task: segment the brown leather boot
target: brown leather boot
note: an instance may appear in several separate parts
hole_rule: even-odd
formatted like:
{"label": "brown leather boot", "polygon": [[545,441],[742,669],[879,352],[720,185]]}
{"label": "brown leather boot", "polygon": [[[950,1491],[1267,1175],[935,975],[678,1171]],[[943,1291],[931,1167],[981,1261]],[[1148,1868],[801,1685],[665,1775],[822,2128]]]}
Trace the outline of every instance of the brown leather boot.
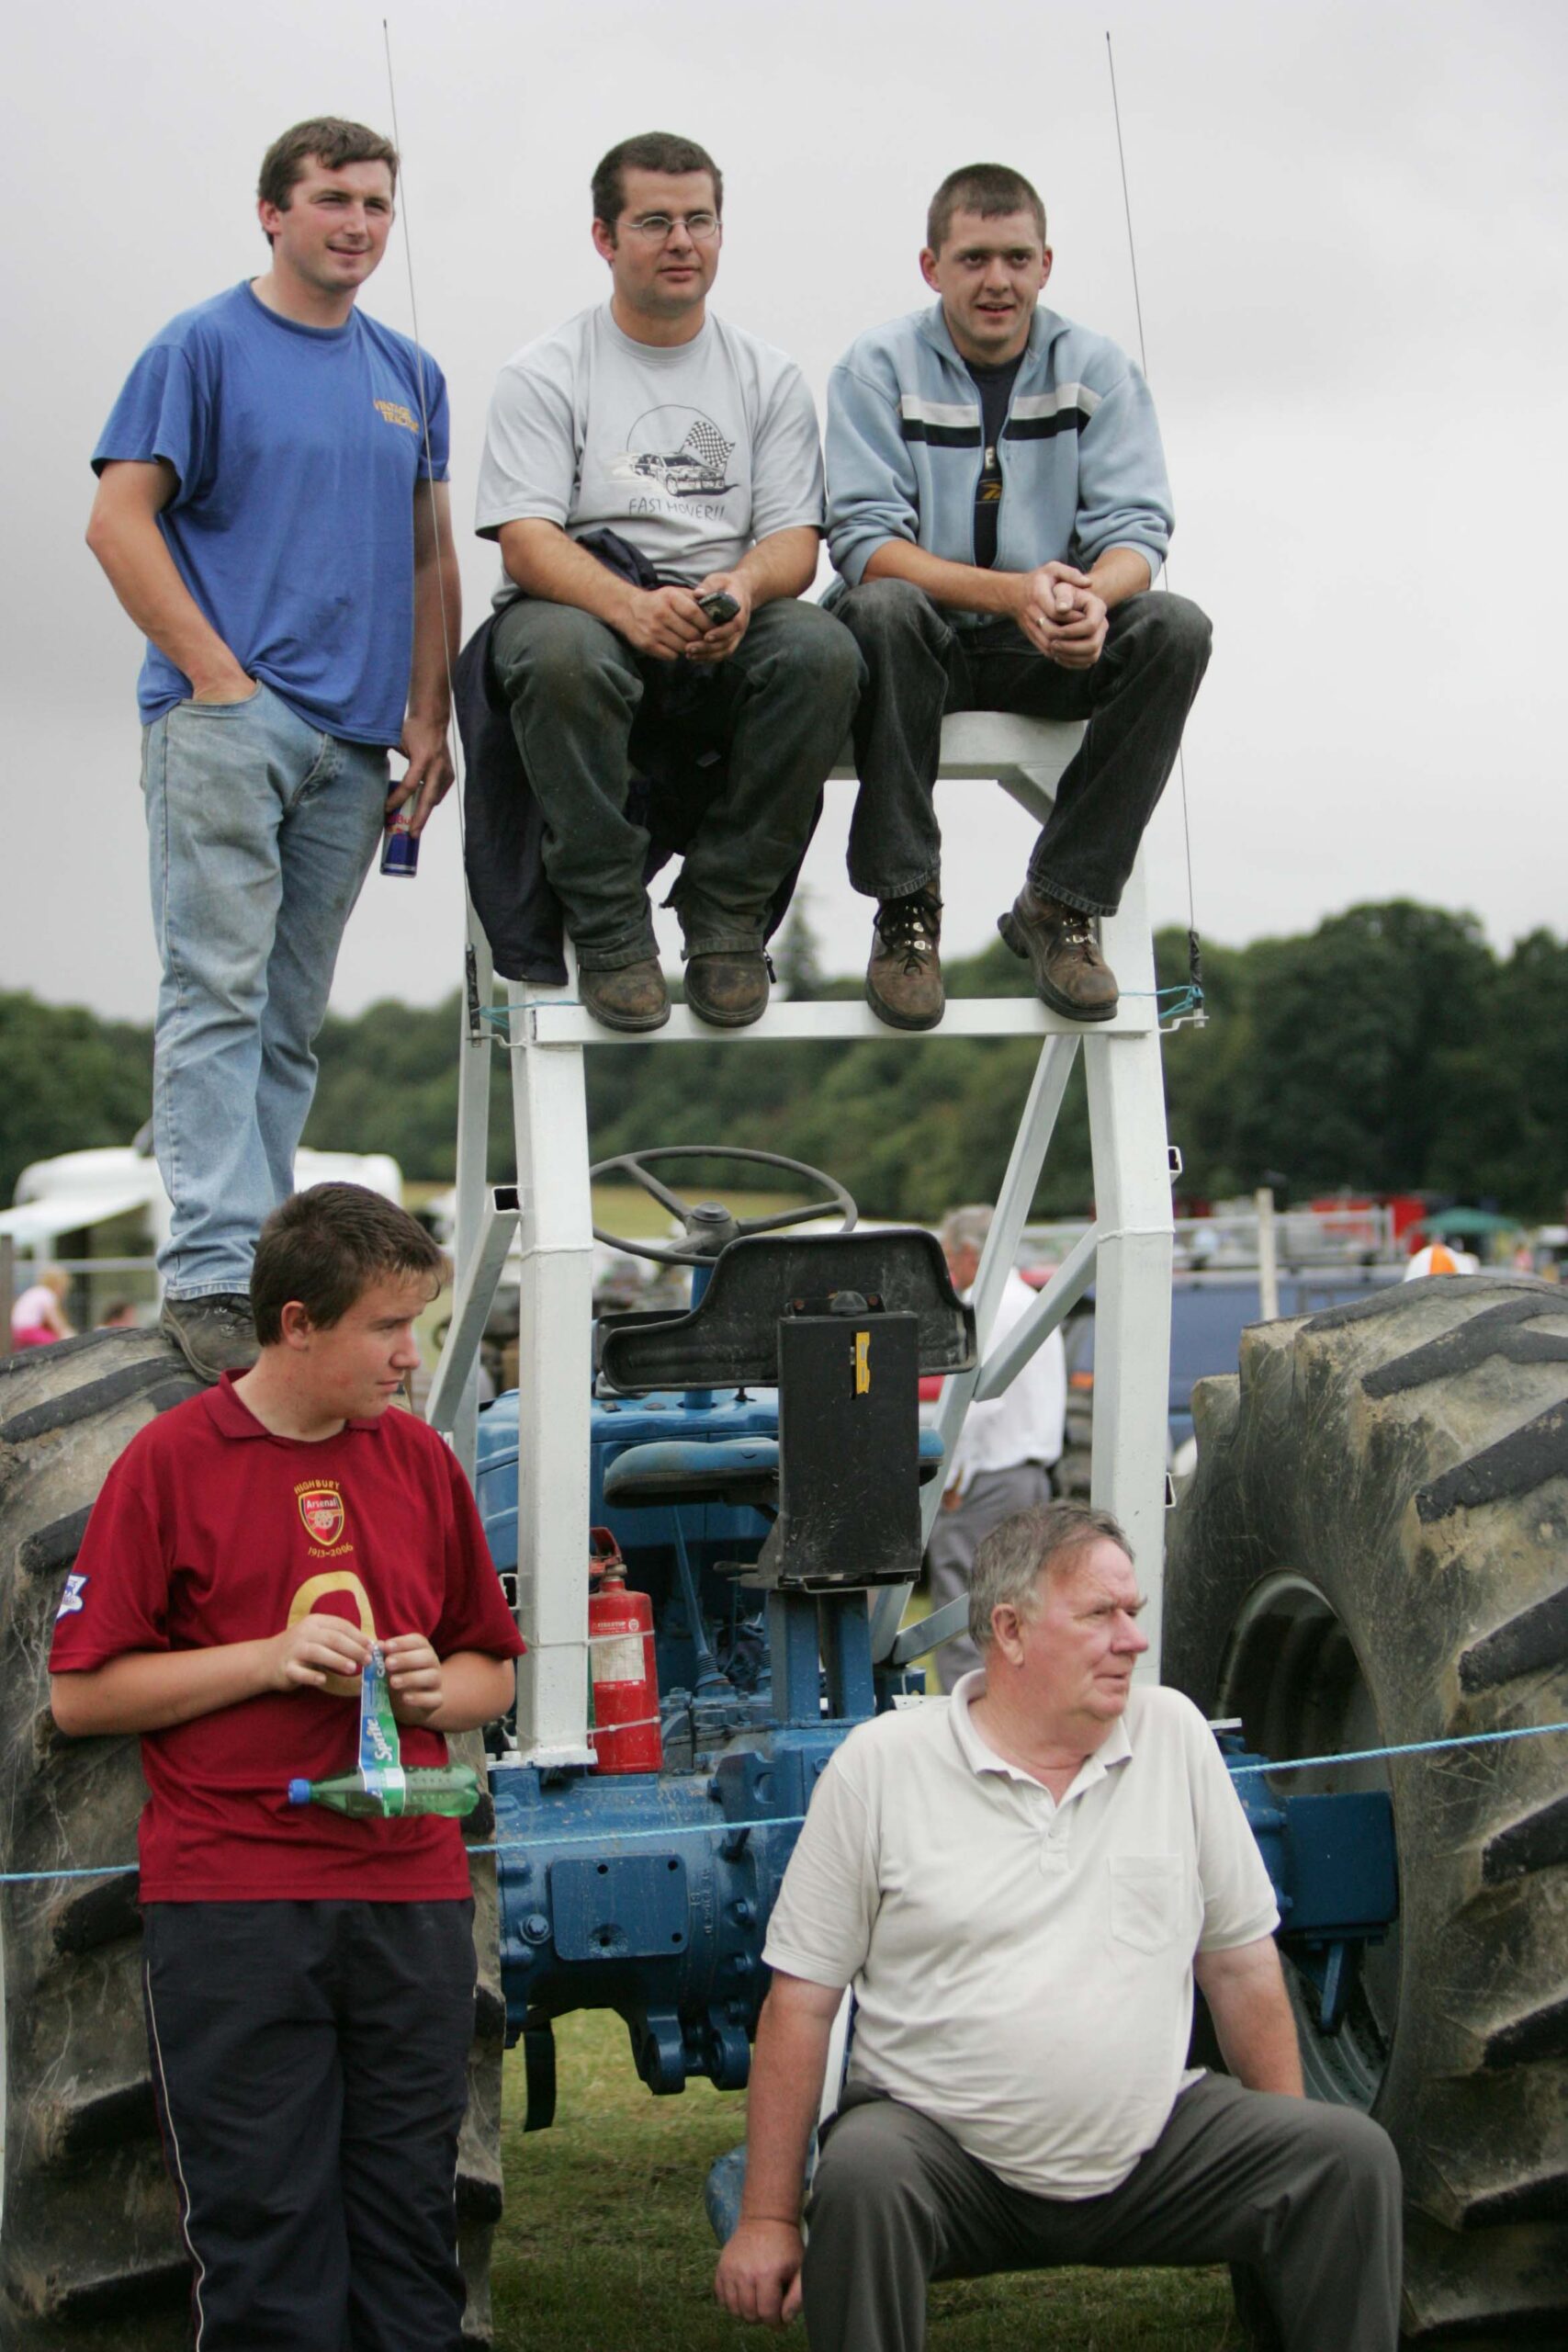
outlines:
{"label": "brown leather boot", "polygon": [[926,1031],[939,1024],[944,1009],[944,992],[939,951],[942,903],[932,888],[927,887],[904,897],[880,902],[874,921],[874,945],[865,980],[865,998],[877,1016],[891,1026],[907,1031]]}
{"label": "brown leather boot", "polygon": [[753,1023],[766,1009],[770,994],[770,967],[761,950],[745,952],[702,954],[688,958],[684,978],[685,1001],[694,1012],[707,1024],[724,1028],[737,1028]]}
{"label": "brown leather boot", "polygon": [[998,919],[998,929],[1008,948],[1032,965],[1037,993],[1047,1005],[1076,1021],[1095,1022],[1111,1019],[1118,1006],[1118,984],[1098,946],[1092,916],[1053,901],[1036,899],[1026,884],[1009,912]]}
{"label": "brown leather boot", "polygon": [[580,970],[579,975],[580,998],[585,1009],[603,1025],[622,1032],[645,1032],[661,1027],[669,1019],[670,1001],[667,987],[658,961],[651,957],[609,970]]}

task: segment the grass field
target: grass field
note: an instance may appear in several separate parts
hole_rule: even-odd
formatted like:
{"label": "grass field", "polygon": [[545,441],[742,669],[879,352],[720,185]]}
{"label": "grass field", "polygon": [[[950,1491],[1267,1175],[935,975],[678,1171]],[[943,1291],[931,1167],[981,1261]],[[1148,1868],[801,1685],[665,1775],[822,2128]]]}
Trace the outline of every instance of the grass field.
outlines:
{"label": "grass field", "polygon": [[[679,2097],[654,2100],[634,2075],[625,2025],[608,2013],[579,2013],[558,2025],[558,2122],[548,2132],[525,2136],[516,2122],[505,2131],[506,2213],[497,2235],[493,2267],[497,2352],[735,2352],[769,2342],[766,2332],[732,2322],[711,2299],[715,2244],[703,2209],[702,2188],[710,2163],[744,2136],[744,2100],[696,2082]],[[931,2352],[1220,2352],[1239,2343],[1223,2270],[1063,2271],[937,2287],[931,2293]],[[509,2058],[505,2112],[520,2120],[525,2106],[520,2056]],[[804,2350],[804,2331],[796,2326],[786,2340]]]}

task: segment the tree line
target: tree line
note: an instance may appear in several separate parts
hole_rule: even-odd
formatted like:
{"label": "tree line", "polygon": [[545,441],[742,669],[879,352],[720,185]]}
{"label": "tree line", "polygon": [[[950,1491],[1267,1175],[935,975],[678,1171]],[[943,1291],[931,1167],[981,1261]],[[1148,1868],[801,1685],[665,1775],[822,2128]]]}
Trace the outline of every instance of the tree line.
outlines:
{"label": "tree line", "polygon": [[[1170,1131],[1184,1154],[1184,1193],[1220,1199],[1272,1181],[1294,1200],[1334,1190],[1431,1193],[1495,1204],[1532,1220],[1562,1216],[1568,1181],[1568,944],[1539,930],[1497,956],[1471,916],[1398,900],[1336,913],[1307,934],[1202,950],[1208,1025],[1168,1035],[1164,1061]],[[867,1215],[932,1219],[954,1201],[995,1196],[1037,1050],[1028,1040],[942,1039],[920,1043],[872,1037],[847,1045],[629,1046],[588,1052],[591,1139],[595,1157],[662,1142],[746,1144],[824,1166],[847,1185]],[[460,1002],[457,995],[431,1009],[382,1001],[355,1019],[330,1018],[318,1045],[321,1078],[305,1141],[325,1148],[389,1151],[411,1179],[448,1180],[454,1175]],[[150,1112],[151,1031],[14,994],[0,996],[0,1199],[27,1161],[89,1145],[129,1142]],[[1036,1214],[1069,1216],[1090,1207],[1092,1185],[1082,1079],[1075,1078],[1036,1197]],[[781,979],[795,995],[859,996],[859,978],[824,979],[820,945],[795,917],[778,942]],[[1021,968],[1000,945],[948,966],[953,994],[1017,993]],[[491,1177],[513,1172],[505,1057],[492,1059]],[[1156,936],[1160,984],[1178,989],[1189,976],[1185,932]]]}

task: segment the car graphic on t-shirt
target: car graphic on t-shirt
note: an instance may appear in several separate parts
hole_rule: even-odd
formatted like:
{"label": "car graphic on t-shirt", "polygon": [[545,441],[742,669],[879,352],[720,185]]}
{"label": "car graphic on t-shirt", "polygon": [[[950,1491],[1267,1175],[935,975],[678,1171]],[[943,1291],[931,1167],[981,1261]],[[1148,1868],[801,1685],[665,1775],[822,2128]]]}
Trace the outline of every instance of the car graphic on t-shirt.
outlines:
{"label": "car graphic on t-shirt", "polygon": [[722,497],[736,485],[727,478],[727,469],[736,445],[703,412],[671,403],[644,413],[629,431],[627,447],[611,464],[614,479],[654,481],[672,498]]}

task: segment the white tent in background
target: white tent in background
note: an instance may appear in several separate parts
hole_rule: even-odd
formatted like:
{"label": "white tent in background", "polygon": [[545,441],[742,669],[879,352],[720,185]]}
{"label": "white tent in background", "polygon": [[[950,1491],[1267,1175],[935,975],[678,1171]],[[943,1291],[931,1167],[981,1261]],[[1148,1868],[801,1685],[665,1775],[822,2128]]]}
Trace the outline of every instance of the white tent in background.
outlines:
{"label": "white tent in background", "polygon": [[[172,1210],[155,1159],[139,1144],[82,1150],[28,1165],[17,1179],[13,1207],[0,1212],[0,1237],[9,1237],[18,1253],[38,1259],[54,1253],[59,1237],[141,1211],[146,1215],[154,1249],[167,1237]],[[401,1205],[403,1190],[400,1167],[389,1155],[328,1152],[301,1148],[295,1161],[295,1182],[300,1189],[322,1182],[359,1182]]]}

